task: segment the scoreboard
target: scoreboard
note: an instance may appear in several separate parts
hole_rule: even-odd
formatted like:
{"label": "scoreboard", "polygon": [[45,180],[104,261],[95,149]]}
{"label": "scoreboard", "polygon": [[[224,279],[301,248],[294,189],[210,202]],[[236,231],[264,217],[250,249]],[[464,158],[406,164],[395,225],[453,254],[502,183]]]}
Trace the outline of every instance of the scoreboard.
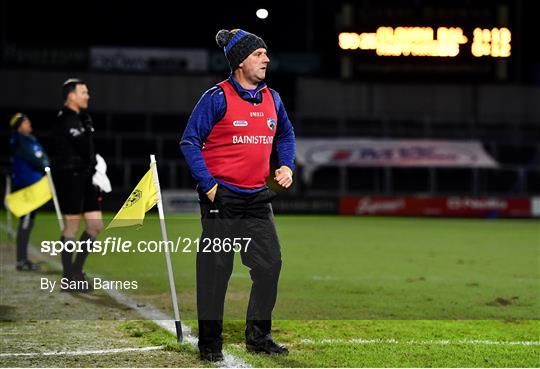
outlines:
{"label": "scoreboard", "polygon": [[417,0],[413,2],[365,0],[361,3],[344,4],[338,19],[334,41],[337,52],[341,77],[368,80],[406,81],[411,80],[422,82],[438,81],[465,82],[511,82],[522,58],[520,15],[515,2],[502,0],[487,1],[482,0],[468,1],[463,0],[445,1]]}
{"label": "scoreboard", "polygon": [[431,27],[406,27],[402,26],[396,27],[381,26],[373,33],[366,32],[360,34],[353,32],[343,32],[339,34],[338,39],[339,47],[344,50],[373,50],[379,56],[406,56],[429,57],[455,57],[462,52],[469,52],[475,57],[509,57],[511,53],[511,32],[507,27],[500,28],[484,29],[477,27],[468,38],[461,27],[439,27],[435,30]]}

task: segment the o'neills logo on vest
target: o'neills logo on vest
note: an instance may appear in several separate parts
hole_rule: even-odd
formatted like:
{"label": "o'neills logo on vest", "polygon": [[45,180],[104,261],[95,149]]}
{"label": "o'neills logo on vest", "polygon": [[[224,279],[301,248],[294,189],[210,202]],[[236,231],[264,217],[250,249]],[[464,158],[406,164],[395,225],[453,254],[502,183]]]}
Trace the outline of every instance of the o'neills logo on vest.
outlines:
{"label": "o'neills logo on vest", "polygon": [[254,144],[271,145],[273,142],[273,136],[232,136],[232,140],[233,144]]}
{"label": "o'neills logo on vest", "polygon": [[248,122],[245,120],[237,120],[233,121],[233,126],[239,127],[243,127],[248,126]]}

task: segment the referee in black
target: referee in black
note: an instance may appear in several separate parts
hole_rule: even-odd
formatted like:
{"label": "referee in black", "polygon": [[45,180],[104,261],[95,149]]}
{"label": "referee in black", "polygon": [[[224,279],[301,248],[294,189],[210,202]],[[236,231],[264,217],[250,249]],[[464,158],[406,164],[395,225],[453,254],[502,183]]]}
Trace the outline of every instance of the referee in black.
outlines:
{"label": "referee in black", "polygon": [[[69,79],[64,82],[62,90],[64,106],[58,113],[54,127],[54,152],[52,164],[54,181],[60,206],[64,219],[64,228],[61,238],[62,242],[74,241],[82,218],[85,222],[85,229],[80,236],[80,240],[93,242],[103,228],[100,193],[97,187],[93,185],[92,178],[95,171],[96,162],[93,137],[94,129],[92,120],[87,111],[90,96],[86,83],[79,79]],[[83,252],[77,252],[74,258],[71,252],[62,251],[63,278],[67,278],[71,281],[87,281],[88,288],[78,288],[74,290],[63,290],[69,292],[87,292],[92,290],[92,284],[86,280],[83,267],[89,251],[85,248]],[[85,283],[77,283],[79,287]]]}

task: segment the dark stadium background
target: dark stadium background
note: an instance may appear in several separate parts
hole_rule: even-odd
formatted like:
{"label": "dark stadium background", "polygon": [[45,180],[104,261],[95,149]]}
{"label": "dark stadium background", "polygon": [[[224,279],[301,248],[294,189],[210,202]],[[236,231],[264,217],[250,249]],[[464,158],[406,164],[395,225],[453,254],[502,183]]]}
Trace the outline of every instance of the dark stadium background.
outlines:
{"label": "dark stadium background", "polygon": [[[105,210],[116,210],[148,166],[148,154],[156,153],[163,189],[189,189],[195,187],[177,145],[191,110],[203,91],[229,75],[222,53],[213,39],[220,28],[243,28],[266,39],[272,61],[268,81],[282,96],[299,138],[334,137],[477,140],[502,166],[498,169],[453,168],[340,167],[330,166],[316,169],[311,184],[302,179],[302,166],[297,169],[295,188],[276,202],[276,211],[289,211],[337,213],[339,197],[351,195],[509,196],[526,197],[540,194],[540,115],[539,108],[540,62],[537,51],[538,31],[536,6],[533,1],[380,1],[284,2],[256,1],[248,3],[171,2],[167,1],[137,2],[113,1],[25,3],[1,0],[0,120],[0,165],[3,175],[9,170],[8,149],[8,117],[20,110],[30,115],[37,136],[51,152],[50,127],[61,104],[60,87],[65,78],[77,76],[87,80],[92,98],[89,107],[95,122],[97,151],[105,157],[114,190],[105,203]],[[512,56],[506,60],[471,57],[465,44],[457,58],[376,57],[371,53],[351,53],[338,49],[337,37],[340,31],[373,32],[379,25],[406,26],[460,26],[470,35],[475,27],[508,27],[512,32]],[[208,65],[201,71],[177,60],[152,64],[140,71],[127,64],[99,68],[91,65],[92,48],[126,48],[197,49],[208,53]],[[387,92],[390,115],[380,111],[368,111],[358,115],[321,116],[310,114],[309,102],[330,100],[339,91],[354,91],[355,87],[368,90],[363,103],[370,104],[371,91]],[[447,102],[446,108],[428,110],[429,114],[400,113],[399,107],[417,103],[417,110],[422,112],[422,102],[400,93],[409,89],[433,90],[437,101]],[[468,96],[468,112],[445,117],[461,88]],[[271,14],[262,21],[255,16],[257,8],[267,8]],[[492,109],[499,118],[486,120],[480,111]],[[351,105],[357,101],[355,96],[346,96]],[[493,106],[482,106],[483,101],[494,101]]]}

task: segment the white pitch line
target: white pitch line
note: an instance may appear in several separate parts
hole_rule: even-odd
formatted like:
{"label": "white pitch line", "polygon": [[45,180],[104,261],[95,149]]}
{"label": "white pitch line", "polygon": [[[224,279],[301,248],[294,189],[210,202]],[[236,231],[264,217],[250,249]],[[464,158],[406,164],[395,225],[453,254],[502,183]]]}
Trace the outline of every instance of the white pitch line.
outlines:
{"label": "white pitch line", "polygon": [[[105,290],[114,300],[121,304],[129,307],[137,311],[143,317],[152,321],[164,329],[176,336],[175,322],[168,316],[161,311],[149,304],[143,306],[139,305],[132,299],[116,290]],[[216,363],[214,363],[220,367],[233,367],[250,368],[249,364],[237,357],[224,351],[224,361]],[[186,341],[196,348],[198,340],[193,334],[190,328],[182,324],[182,328],[184,336],[184,340]]]}
{"label": "white pitch line", "polygon": [[465,339],[461,340],[405,340],[401,341],[393,338],[385,339],[376,339],[354,338],[349,339],[303,339],[298,343],[303,344],[330,344],[334,343],[339,344],[392,344],[415,345],[490,345],[513,346],[540,346],[540,341],[505,341],[483,340],[469,340]]}
{"label": "white pitch line", "polygon": [[159,346],[153,346],[137,348],[121,348],[117,349],[97,350],[75,351],[66,351],[34,353],[0,353],[0,357],[23,357],[46,356],[61,356],[65,355],[70,356],[89,355],[98,354],[108,354],[130,352],[137,352],[159,350],[163,349],[165,345]]}
{"label": "white pitch line", "polygon": [[[175,320],[171,320],[169,316],[150,304],[139,304],[131,298],[117,290],[110,290],[104,289],[105,292],[117,302],[136,311],[144,318],[151,320],[156,324],[176,336]],[[213,363],[219,367],[252,368],[249,364],[240,358],[233,355],[223,350],[224,360],[220,362]],[[197,349],[198,338],[194,336],[190,328],[182,323],[182,328],[184,340]],[[60,262],[51,258],[46,259],[56,269],[61,270],[62,266]],[[37,251],[35,247],[31,247],[30,252],[34,255],[38,255],[42,257],[43,255]],[[0,223],[0,229],[6,232],[8,231],[6,226]],[[93,276],[99,277],[97,274]]]}

